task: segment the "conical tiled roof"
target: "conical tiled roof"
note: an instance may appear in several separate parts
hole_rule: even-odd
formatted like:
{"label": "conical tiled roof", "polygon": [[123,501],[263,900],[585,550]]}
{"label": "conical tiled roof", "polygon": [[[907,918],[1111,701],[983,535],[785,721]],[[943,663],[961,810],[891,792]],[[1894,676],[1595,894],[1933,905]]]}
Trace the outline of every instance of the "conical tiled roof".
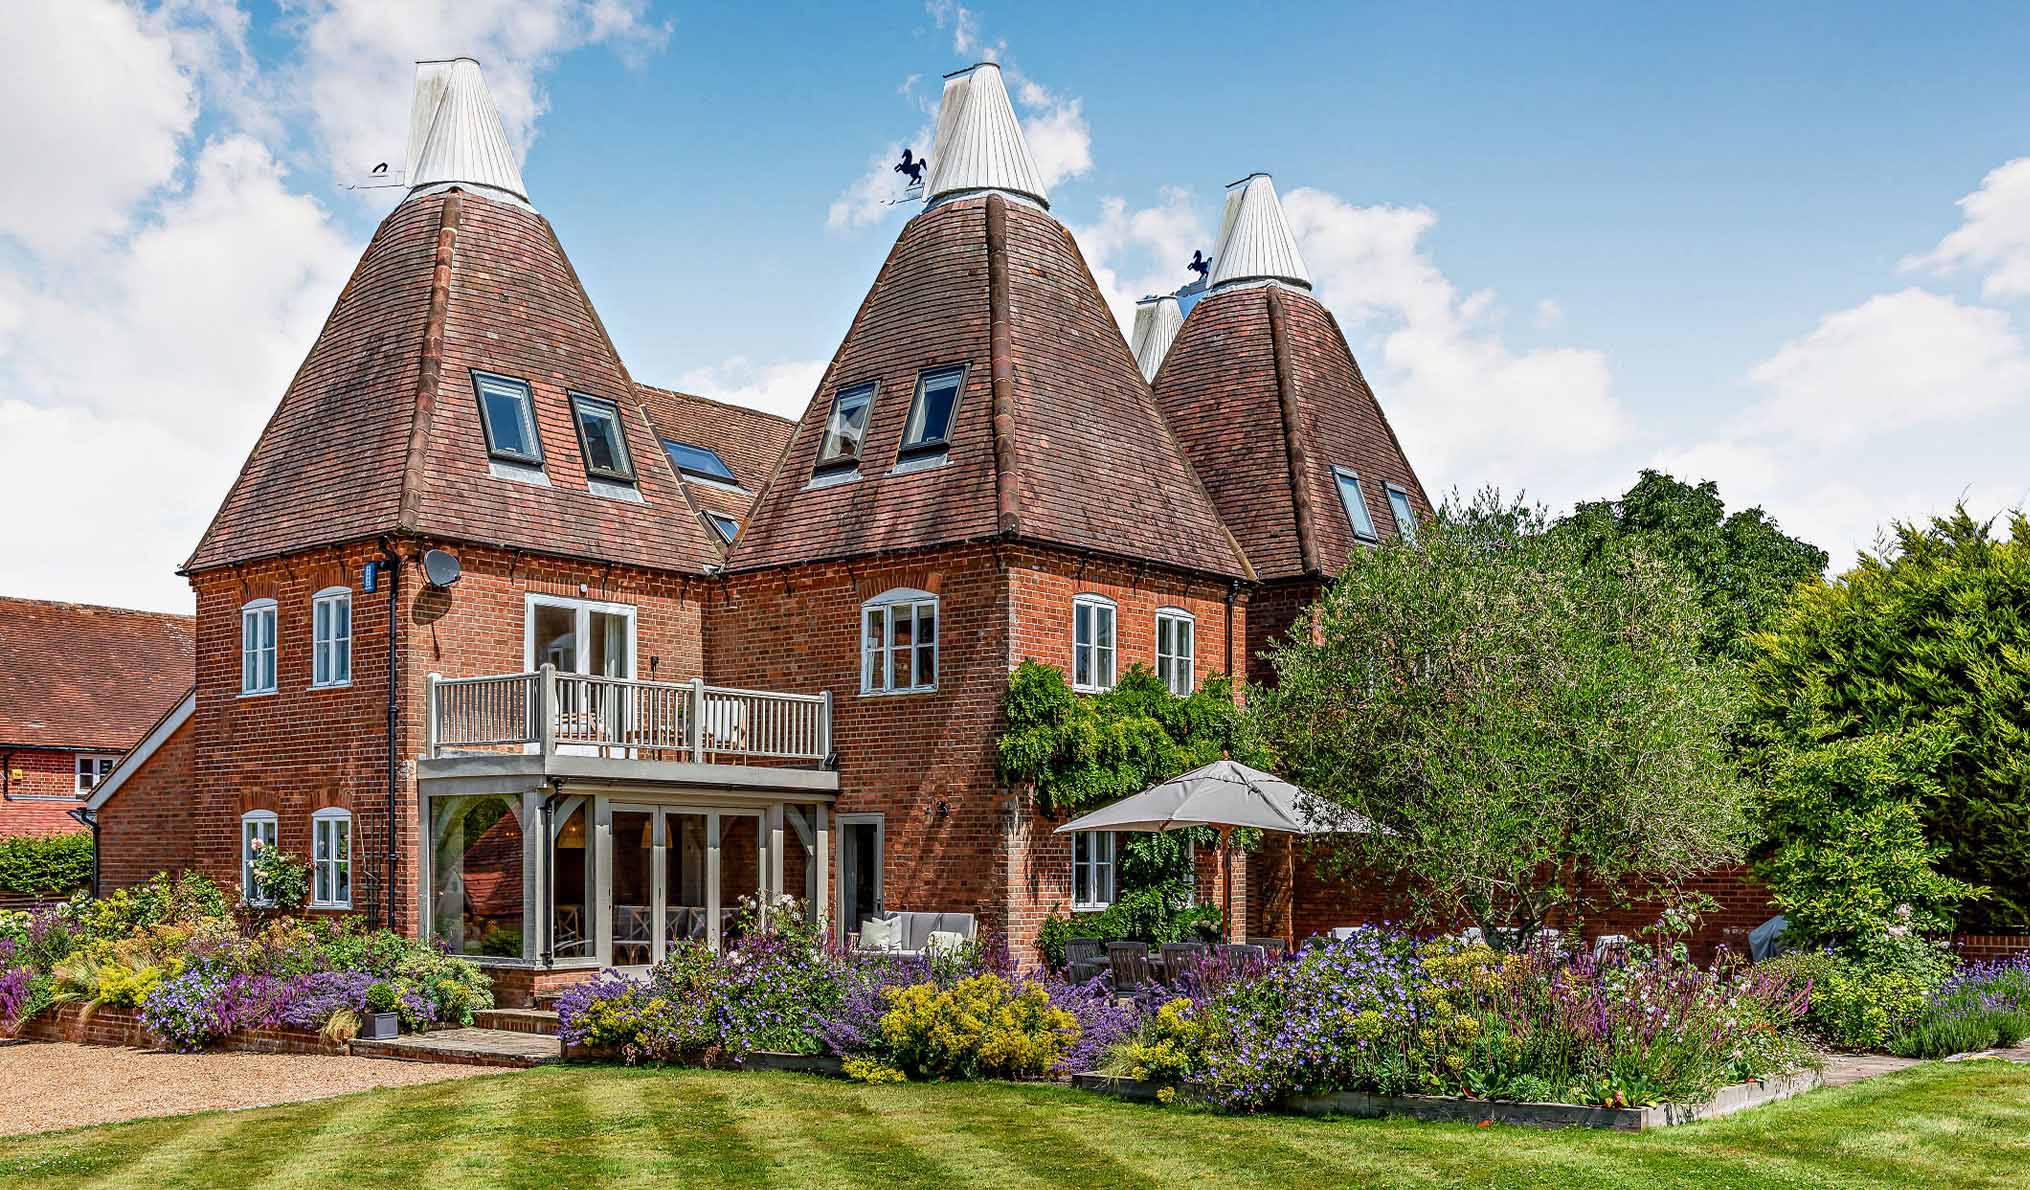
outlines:
{"label": "conical tiled roof", "polygon": [[1031,200],[1048,207],[1048,199],[1041,175],[1026,146],[997,64],[987,61],[947,76],[930,157],[931,168],[925,194],[930,204],[954,196],[995,191]]}
{"label": "conical tiled roof", "polygon": [[1208,283],[1211,288],[1271,280],[1280,281],[1310,289],[1311,278],[1283,213],[1270,175],[1257,172],[1230,185]]}
{"label": "conical tiled roof", "polygon": [[[402,533],[697,573],[722,557],[691,510],[659,445],[635,388],[547,220],[520,202],[472,190],[463,181],[406,198],[381,224],[185,569],[200,570],[311,547]],[[491,458],[474,385],[478,371],[527,383],[542,466],[509,465]],[[596,481],[587,473],[571,395],[608,400],[617,406],[636,480],[632,486]]]}
{"label": "conical tiled roof", "polygon": [[[933,205],[905,226],[865,299],[732,556],[732,569],[751,569],[996,538],[1019,540],[1245,578],[1247,567],[1160,413],[1068,229],[1039,208],[992,194]],[[908,455],[901,449],[921,372],[951,365],[966,369],[945,450]],[[876,386],[857,468],[827,471],[816,464],[836,395],[869,383]]]}
{"label": "conical tiled roof", "polygon": [[419,62],[413,103],[405,181],[414,195],[457,184],[487,196],[529,202],[518,164],[476,60],[462,59]]}
{"label": "conical tiled roof", "polygon": [[1430,515],[1429,500],[1330,312],[1307,291],[1274,284],[1234,287],[1211,294],[1194,305],[1153,384],[1155,395],[1226,522],[1262,580],[1336,575],[1359,543],[1342,504],[1335,466],[1357,475],[1371,522],[1380,535],[1399,531],[1387,490],[1392,485],[1404,493],[1418,516]]}
{"label": "conical tiled roof", "polygon": [[1139,368],[1146,380],[1153,380],[1181,325],[1183,319],[1176,295],[1160,295],[1142,298],[1137,304],[1130,345]]}

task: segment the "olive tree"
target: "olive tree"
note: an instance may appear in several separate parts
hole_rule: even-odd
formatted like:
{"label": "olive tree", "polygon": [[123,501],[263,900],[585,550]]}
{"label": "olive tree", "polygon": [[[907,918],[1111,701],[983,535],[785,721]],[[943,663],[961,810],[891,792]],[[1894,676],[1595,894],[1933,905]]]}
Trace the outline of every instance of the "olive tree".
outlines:
{"label": "olive tree", "polygon": [[1707,621],[1691,578],[1630,541],[1605,548],[1548,530],[1544,513],[1489,492],[1444,506],[1414,544],[1396,541],[1358,552],[1313,610],[1314,624],[1273,651],[1279,685],[1250,695],[1251,707],[1285,775],[1337,806],[1344,826],[1366,823],[1368,831],[1331,835],[1329,861],[1345,872],[1399,886],[1426,922],[1473,921],[1495,939],[1504,927],[1527,938],[1555,911],[1582,912],[1634,879],[1659,888],[1742,856],[1743,794],[1726,739],[1738,701],[1733,670],[1700,648]]}

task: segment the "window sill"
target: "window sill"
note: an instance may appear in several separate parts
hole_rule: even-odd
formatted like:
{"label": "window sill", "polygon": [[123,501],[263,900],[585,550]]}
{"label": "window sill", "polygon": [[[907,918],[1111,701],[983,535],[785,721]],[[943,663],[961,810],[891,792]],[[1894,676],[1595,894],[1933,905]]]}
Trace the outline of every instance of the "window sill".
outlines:
{"label": "window sill", "polygon": [[889,690],[862,690],[858,695],[862,698],[886,698],[936,693],[938,688],[934,686]]}
{"label": "window sill", "polygon": [[489,461],[489,474],[495,478],[534,486],[547,487],[552,486],[545,470],[539,465],[515,462],[492,457]]}
{"label": "window sill", "polygon": [[1098,903],[1073,903],[1072,912],[1077,913],[1096,913],[1103,912],[1111,907],[1112,902],[1102,902]]}
{"label": "window sill", "polygon": [[597,477],[588,477],[588,492],[597,497],[622,502],[644,505],[648,502],[633,482],[621,481]]}
{"label": "window sill", "polygon": [[349,689],[353,684],[350,679],[342,681],[315,683],[311,683],[308,689],[313,690],[326,690]]}
{"label": "window sill", "polygon": [[242,691],[236,697],[243,699],[256,698],[273,696],[279,693],[279,687],[262,690]]}
{"label": "window sill", "polygon": [[897,476],[937,469],[946,465],[949,457],[948,449],[941,445],[902,452],[893,468],[887,474]]}
{"label": "window sill", "polygon": [[856,463],[850,466],[841,466],[834,469],[823,469],[815,470],[803,490],[809,491],[861,481],[862,476]]}
{"label": "window sill", "polygon": [[1075,693],[1094,694],[1108,693],[1115,685],[1082,685],[1074,683],[1072,687]]}
{"label": "window sill", "polygon": [[306,903],[306,908],[310,910],[329,911],[351,911],[353,907],[351,903],[325,902],[311,901]]}

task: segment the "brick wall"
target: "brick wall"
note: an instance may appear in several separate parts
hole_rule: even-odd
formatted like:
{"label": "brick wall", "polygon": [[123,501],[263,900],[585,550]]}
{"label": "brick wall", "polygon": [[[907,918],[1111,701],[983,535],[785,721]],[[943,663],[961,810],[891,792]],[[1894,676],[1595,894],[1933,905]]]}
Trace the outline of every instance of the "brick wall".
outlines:
{"label": "brick wall", "polygon": [[[18,1036],[25,1040],[70,1042],[80,1044],[162,1049],[161,1042],[146,1028],[137,1009],[102,1006],[88,1013],[80,1005],[66,1005],[47,1011],[22,1025]],[[274,1029],[242,1029],[209,1045],[213,1051],[264,1053],[341,1055],[347,1052],[346,1044],[328,1040],[316,1031],[282,1028]]]}
{"label": "brick wall", "polygon": [[158,872],[178,874],[195,863],[192,805],[196,732],[192,721],[185,721],[138,769],[131,773],[99,812],[99,874],[102,894],[140,883]]}
{"label": "brick wall", "polygon": [[2030,954],[2030,935],[1955,935],[1952,940],[1953,948],[1968,962],[2010,958],[2017,955]]}
{"label": "brick wall", "polygon": [[[995,750],[1008,674],[1026,656],[1070,671],[1073,596],[1102,594],[1117,603],[1118,671],[1138,662],[1153,669],[1155,609],[1181,606],[1196,620],[1194,658],[1200,679],[1225,668],[1226,584],[1029,548],[978,545],[919,552],[885,560],[815,565],[732,576],[724,583],[706,618],[707,664],[714,681],[784,690],[833,692],[841,788],[835,814],[880,813],[885,827],[884,898],[887,909],[965,911],[980,915],[983,931],[1005,938],[1018,961],[1032,961],[1036,930],[1047,916],[1068,910],[1071,898],[1071,846],[1018,790],[1009,790],[997,779]],[[898,586],[929,591],[940,599],[939,689],[911,695],[861,695],[859,687],[860,605]],[[1235,655],[1241,646],[1245,614],[1235,607]]]}
{"label": "brick wall", "polygon": [[[1297,941],[1342,926],[1407,921],[1410,904],[1399,888],[1374,879],[1336,878],[1324,871],[1315,844],[1299,842],[1292,845],[1292,917]],[[1703,917],[1698,929],[1687,941],[1694,959],[1708,962],[1721,945],[1742,956],[1749,952],[1748,932],[1779,912],[1769,902],[1766,890],[1743,868],[1726,868],[1703,873],[1684,882],[1683,890],[1709,894],[1720,906]],[[1661,913],[1661,901],[1639,885],[1622,894],[1626,904],[1596,912],[1575,926],[1585,940],[1607,933],[1638,937]],[[1574,923],[1554,917],[1549,924],[1571,931]],[[1445,928],[1456,929],[1473,923],[1455,921]],[[1267,925],[1257,917],[1256,928]]]}
{"label": "brick wall", "polygon": [[76,751],[26,748],[0,752],[0,760],[7,772],[5,800],[0,802],[0,837],[39,836],[77,832],[83,828],[66,813],[84,804],[76,794]]}
{"label": "brick wall", "polygon": [[[380,552],[364,543],[201,573],[192,579],[198,596],[196,754],[188,806],[194,863],[230,889],[239,883],[240,815],[257,808],[277,812],[279,845],[300,855],[309,853],[312,813],[330,806],[353,811],[354,909],[380,918],[386,914],[386,795],[387,576],[374,594],[358,589],[363,566]],[[700,580],[661,572],[543,558],[474,546],[456,546],[463,577],[448,590],[427,588],[416,565],[404,563],[400,588],[398,759],[396,846],[396,926],[414,934],[417,892],[415,765],[426,739],[428,674],[453,677],[522,672],[525,667],[525,595],[535,593],[629,605],[636,609],[636,673],[672,681],[689,680],[701,658]],[[331,585],[353,589],[352,683],[337,689],[311,689],[311,596]],[[268,695],[240,696],[240,608],[262,596],[278,603],[278,692]],[[146,798],[123,798],[110,819],[173,813],[176,802],[163,790]],[[114,864],[124,870],[146,866],[147,857],[124,855],[136,831],[119,836]],[[409,542],[403,555],[420,556],[420,544]]]}
{"label": "brick wall", "polygon": [[1298,620],[1323,593],[1323,584],[1314,579],[1294,579],[1265,585],[1253,591],[1248,600],[1246,619],[1246,666],[1248,679],[1258,684],[1273,685],[1276,679],[1275,669],[1264,656],[1270,647],[1286,638]]}

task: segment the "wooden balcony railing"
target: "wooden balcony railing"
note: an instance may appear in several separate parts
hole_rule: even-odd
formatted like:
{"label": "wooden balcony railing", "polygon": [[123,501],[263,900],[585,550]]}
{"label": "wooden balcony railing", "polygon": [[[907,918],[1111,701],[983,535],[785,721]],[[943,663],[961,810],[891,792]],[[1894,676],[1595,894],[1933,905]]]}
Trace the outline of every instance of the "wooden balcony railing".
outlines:
{"label": "wooden balcony railing", "polygon": [[536,672],[463,678],[430,677],[428,756],[485,751],[567,751],[631,759],[824,764],[831,754],[831,698],[829,692],[811,695],[708,686],[701,677],[686,683],[638,681],[559,672],[547,664]]}

